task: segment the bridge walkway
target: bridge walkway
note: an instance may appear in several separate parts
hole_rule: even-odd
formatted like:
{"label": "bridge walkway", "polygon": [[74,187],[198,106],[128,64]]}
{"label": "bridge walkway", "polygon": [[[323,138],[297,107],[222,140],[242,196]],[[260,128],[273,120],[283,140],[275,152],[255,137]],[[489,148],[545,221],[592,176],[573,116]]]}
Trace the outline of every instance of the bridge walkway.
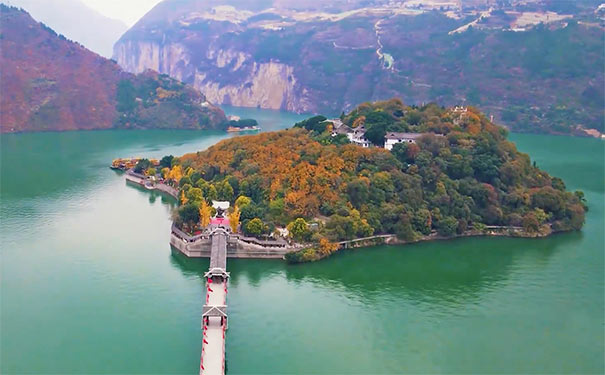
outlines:
{"label": "bridge walkway", "polygon": [[229,275],[226,271],[227,233],[223,228],[217,228],[211,235],[211,254],[209,271],[205,274],[206,282],[206,299],[202,316],[202,327],[203,333],[202,348],[200,364],[200,375],[224,375],[225,371],[225,332],[227,328],[226,300],[227,294],[227,282]]}

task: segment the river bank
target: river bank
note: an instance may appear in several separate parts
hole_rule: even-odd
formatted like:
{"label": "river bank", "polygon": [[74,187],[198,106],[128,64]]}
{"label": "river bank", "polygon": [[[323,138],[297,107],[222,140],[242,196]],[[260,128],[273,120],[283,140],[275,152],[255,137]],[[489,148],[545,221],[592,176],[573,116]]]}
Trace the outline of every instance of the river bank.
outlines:
{"label": "river bank", "polygon": [[355,248],[363,248],[383,245],[400,246],[433,241],[450,241],[455,239],[471,237],[500,237],[523,238],[542,238],[547,237],[555,233],[552,229],[552,225],[544,225],[538,232],[530,232],[525,230],[521,227],[488,227],[481,229],[474,229],[468,230],[460,234],[456,234],[451,236],[445,236],[439,235],[436,231],[430,234],[421,236],[413,240],[406,240],[398,238],[395,234],[386,234],[337,242],[338,247],[332,251],[322,251],[322,249],[316,246],[308,247],[284,255],[284,259],[291,264],[297,264],[318,261],[326,258],[340,251]]}

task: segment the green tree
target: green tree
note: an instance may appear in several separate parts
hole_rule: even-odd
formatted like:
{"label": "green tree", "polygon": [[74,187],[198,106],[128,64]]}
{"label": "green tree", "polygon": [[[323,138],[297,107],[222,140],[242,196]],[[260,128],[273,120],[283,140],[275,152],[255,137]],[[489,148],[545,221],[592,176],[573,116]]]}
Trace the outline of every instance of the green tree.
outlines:
{"label": "green tree", "polygon": [[218,196],[217,190],[215,186],[213,184],[209,184],[207,194],[206,192],[206,196],[209,201],[216,200],[217,200]]}
{"label": "green tree", "polygon": [[432,220],[430,211],[426,209],[421,209],[416,211],[413,217],[412,222],[415,230],[425,235],[427,235],[431,233]]}
{"label": "green tree", "polygon": [[216,185],[218,186],[216,187],[218,200],[225,201],[231,201],[233,198],[234,192],[232,187],[227,180],[226,180]]}
{"label": "green tree", "polygon": [[138,161],[134,168],[134,172],[138,173],[142,173],[151,167],[152,167],[152,163],[147,159],[142,159]]}
{"label": "green tree", "polygon": [[455,217],[451,216],[447,216],[439,220],[437,224],[437,230],[440,235],[445,236],[450,236],[454,235],[457,231],[458,225],[458,221]]}
{"label": "green tree", "polygon": [[186,196],[188,200],[188,201],[197,206],[202,202],[203,198],[202,190],[199,188],[192,187],[186,192]]}
{"label": "green tree", "polygon": [[180,218],[189,228],[193,228],[196,223],[200,221],[200,217],[198,207],[190,203],[187,203],[180,207],[178,211],[178,214]]}
{"label": "green tree", "polygon": [[246,224],[245,229],[246,234],[255,236],[259,236],[263,234],[265,230],[265,225],[260,218],[255,218],[251,220]]}
{"label": "green tree", "polygon": [[241,195],[236,199],[235,204],[235,205],[241,209],[242,208],[250,204],[251,203],[251,199],[250,198],[243,195]]}
{"label": "green tree", "polygon": [[308,223],[302,218],[297,218],[292,222],[288,224],[287,228],[290,235],[295,241],[305,241],[309,234]]}
{"label": "green tree", "polygon": [[173,161],[174,157],[173,155],[169,155],[162,157],[162,159],[160,161],[160,166],[163,168],[171,168],[172,164],[172,159]]}

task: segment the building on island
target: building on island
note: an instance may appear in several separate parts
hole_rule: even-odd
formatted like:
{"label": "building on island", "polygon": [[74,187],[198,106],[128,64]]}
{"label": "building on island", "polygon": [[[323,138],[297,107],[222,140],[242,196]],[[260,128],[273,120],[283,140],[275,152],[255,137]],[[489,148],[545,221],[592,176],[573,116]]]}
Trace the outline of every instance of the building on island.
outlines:
{"label": "building on island", "polygon": [[343,126],[343,123],[341,119],[339,118],[336,118],[332,119],[327,119],[322,122],[325,123],[330,123],[333,125],[333,129],[337,129]]}
{"label": "building on island", "polygon": [[423,133],[416,133],[394,132],[388,132],[385,136],[385,143],[384,148],[390,151],[395,144],[402,143],[415,143],[417,139],[426,134]]}
{"label": "building on island", "polygon": [[367,148],[371,146],[371,142],[365,137],[366,129],[364,126],[359,126],[359,127],[352,129],[352,131],[346,134],[350,142],[354,144],[358,145],[362,147]]}
{"label": "building on island", "polygon": [[[353,144],[366,148],[372,147],[372,143],[365,137],[366,129],[363,125],[356,128],[352,128],[339,121],[339,126],[336,126],[335,120],[328,120],[334,124],[334,127],[332,131],[332,137],[339,135],[346,135],[349,141]],[[433,133],[418,133],[396,132],[387,132],[385,136],[385,141],[384,148],[389,151],[392,150],[393,146],[398,143],[414,143],[422,136]],[[437,136],[444,136],[440,134],[434,134]]]}
{"label": "building on island", "polygon": [[364,126],[361,126],[356,128],[352,128],[340,122],[340,126],[337,127],[335,126],[331,134],[333,137],[339,135],[339,134],[346,135],[349,141],[354,144],[367,148],[371,146],[371,142],[365,137],[366,129]]}

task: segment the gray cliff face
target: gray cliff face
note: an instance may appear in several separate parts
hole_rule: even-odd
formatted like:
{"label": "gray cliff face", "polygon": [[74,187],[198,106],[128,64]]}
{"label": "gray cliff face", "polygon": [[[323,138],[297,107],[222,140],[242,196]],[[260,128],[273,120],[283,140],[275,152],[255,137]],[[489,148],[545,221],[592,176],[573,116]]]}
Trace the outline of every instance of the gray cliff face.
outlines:
{"label": "gray cliff face", "polygon": [[[130,40],[116,45],[114,49],[114,57],[120,66],[131,73],[140,73],[150,68],[192,85],[203,93],[210,102],[237,106],[287,110],[297,112],[310,112],[314,109],[309,100],[305,97],[303,88],[298,84],[294,71],[294,67],[277,61],[257,62],[247,52],[230,49],[224,50],[219,48],[206,50],[202,68],[192,63],[191,52],[185,45],[178,43],[162,43]],[[226,74],[237,75],[238,79],[235,84],[226,84],[219,79]]]}

